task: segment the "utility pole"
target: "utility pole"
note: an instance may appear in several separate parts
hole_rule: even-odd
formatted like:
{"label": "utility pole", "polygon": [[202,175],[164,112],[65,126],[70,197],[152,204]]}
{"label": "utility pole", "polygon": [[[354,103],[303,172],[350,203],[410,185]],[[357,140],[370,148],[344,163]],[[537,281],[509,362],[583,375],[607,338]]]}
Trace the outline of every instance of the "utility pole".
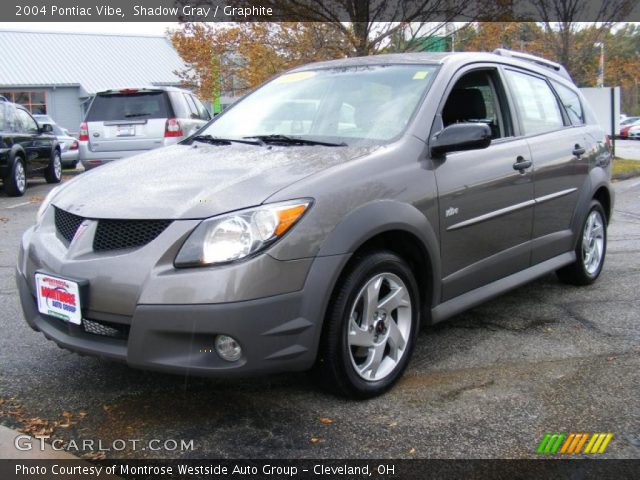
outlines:
{"label": "utility pole", "polygon": [[604,82],[605,72],[604,70],[605,66],[604,47],[604,43],[605,42],[601,41],[594,44],[594,46],[600,48],[600,56],[598,72],[597,86],[601,88],[604,87]]}

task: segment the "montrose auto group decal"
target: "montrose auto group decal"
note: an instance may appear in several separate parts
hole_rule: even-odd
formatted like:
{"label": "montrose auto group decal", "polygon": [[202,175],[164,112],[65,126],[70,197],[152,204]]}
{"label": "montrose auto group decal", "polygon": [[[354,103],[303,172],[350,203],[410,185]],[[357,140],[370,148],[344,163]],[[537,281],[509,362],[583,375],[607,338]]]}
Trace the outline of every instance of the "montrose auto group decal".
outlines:
{"label": "montrose auto group decal", "polygon": [[40,312],[49,315],[54,316],[73,323],[80,324],[80,318],[78,288],[77,284],[66,280],[39,274],[36,276],[37,284],[37,293]]}

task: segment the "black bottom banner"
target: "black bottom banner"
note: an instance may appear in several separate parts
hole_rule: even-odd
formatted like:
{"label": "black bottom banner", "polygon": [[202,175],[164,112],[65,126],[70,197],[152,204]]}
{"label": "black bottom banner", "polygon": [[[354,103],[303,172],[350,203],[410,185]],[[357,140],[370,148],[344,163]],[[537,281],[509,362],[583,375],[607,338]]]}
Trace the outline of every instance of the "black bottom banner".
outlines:
{"label": "black bottom banner", "polygon": [[171,460],[103,460],[99,461],[69,460],[0,460],[0,480],[26,479],[58,479],[62,480],[87,479],[166,480],[173,479],[274,479],[340,479],[351,480],[374,479],[439,479],[526,479],[530,478],[553,479],[614,479],[618,480],[637,478],[640,467],[640,460],[396,460],[381,459],[353,460],[324,460],[316,459],[294,460],[234,460],[175,459]]}

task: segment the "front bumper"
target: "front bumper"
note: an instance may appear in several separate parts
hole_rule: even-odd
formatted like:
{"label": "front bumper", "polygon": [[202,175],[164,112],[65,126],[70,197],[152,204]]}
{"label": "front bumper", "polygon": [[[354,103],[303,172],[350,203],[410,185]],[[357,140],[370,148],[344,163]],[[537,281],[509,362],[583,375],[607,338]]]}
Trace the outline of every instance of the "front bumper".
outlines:
{"label": "front bumper", "polygon": [[[16,275],[17,284],[25,319],[31,327],[62,347],[77,352],[124,362],[133,367],[177,373],[207,376],[245,376],[286,371],[300,371],[310,368],[315,360],[326,306],[336,280],[349,255],[314,258],[300,290],[241,301],[213,303],[142,303],[148,289],[155,290],[151,273],[133,308],[126,314],[114,310],[90,308],[101,304],[96,297],[111,295],[106,284],[89,281],[92,300],[83,311],[83,325],[78,326],[38,313],[32,276],[35,270],[64,276],[74,266],[71,261],[60,270],[38,262],[38,252],[45,258],[47,252],[38,240],[33,241],[33,231],[28,231],[23,238]],[[235,362],[226,362],[215,353],[214,341],[217,334],[231,335],[239,341],[243,351],[241,359]],[[240,271],[209,269],[210,285],[224,292]],[[85,328],[88,323],[116,328],[121,334],[117,336],[98,334]],[[204,272],[194,268],[192,277],[181,275],[180,280],[187,295],[190,281],[201,281]],[[164,296],[175,302],[179,297],[179,292]],[[117,280],[112,278],[115,290],[119,288]],[[244,276],[244,282],[252,282],[251,277]],[[248,264],[243,264],[240,269],[251,268]],[[91,267],[99,269],[99,262]],[[158,283],[160,291],[166,287]]]}

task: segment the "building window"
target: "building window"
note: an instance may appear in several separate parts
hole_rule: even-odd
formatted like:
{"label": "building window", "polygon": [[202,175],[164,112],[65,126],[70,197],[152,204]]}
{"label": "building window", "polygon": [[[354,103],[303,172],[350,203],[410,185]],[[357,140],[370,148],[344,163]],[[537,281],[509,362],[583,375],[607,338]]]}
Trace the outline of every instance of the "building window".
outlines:
{"label": "building window", "polygon": [[47,114],[46,97],[46,91],[0,91],[0,96],[4,96],[11,102],[22,105],[26,108],[33,114]]}

